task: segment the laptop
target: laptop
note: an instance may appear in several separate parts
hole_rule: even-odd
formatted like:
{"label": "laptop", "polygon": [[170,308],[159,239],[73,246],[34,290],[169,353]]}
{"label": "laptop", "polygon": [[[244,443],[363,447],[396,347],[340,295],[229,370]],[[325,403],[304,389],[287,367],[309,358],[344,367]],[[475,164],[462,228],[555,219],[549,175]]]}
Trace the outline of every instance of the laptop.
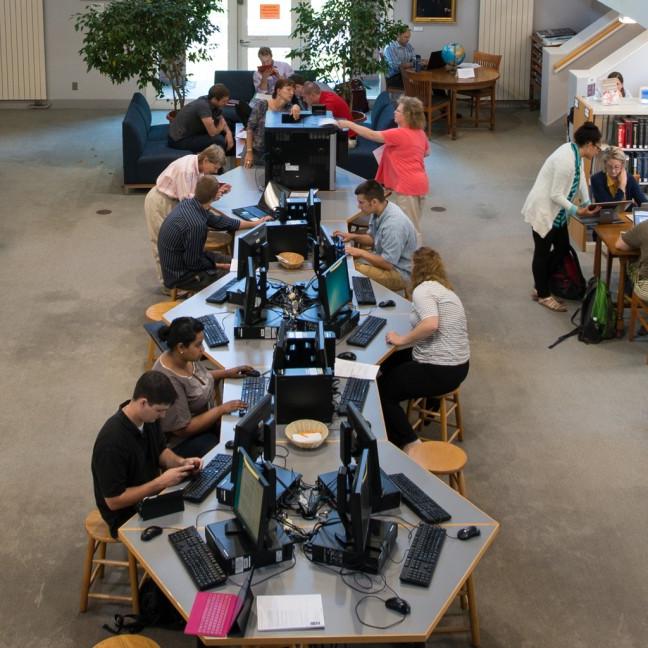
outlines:
{"label": "laptop", "polygon": [[648,204],[642,204],[641,208],[635,208],[633,211],[633,222],[635,226],[636,226],[643,222],[648,220]]}
{"label": "laptop", "polygon": [[620,218],[620,214],[626,210],[632,203],[632,201],[627,200],[623,201],[619,201],[594,203],[590,205],[602,207],[597,214],[585,215],[584,220],[591,223],[605,224],[620,223],[625,222]]}
{"label": "laptop", "polygon": [[427,70],[432,70],[442,68],[446,65],[442,57],[442,51],[441,50],[437,51],[432,51],[430,54],[428,59]]}
{"label": "laptop", "polygon": [[267,185],[257,204],[252,206],[242,207],[232,209],[232,213],[243,220],[254,222],[268,215],[272,216],[275,209],[279,206],[281,193],[289,194],[288,190],[284,187],[275,182],[271,181]]}

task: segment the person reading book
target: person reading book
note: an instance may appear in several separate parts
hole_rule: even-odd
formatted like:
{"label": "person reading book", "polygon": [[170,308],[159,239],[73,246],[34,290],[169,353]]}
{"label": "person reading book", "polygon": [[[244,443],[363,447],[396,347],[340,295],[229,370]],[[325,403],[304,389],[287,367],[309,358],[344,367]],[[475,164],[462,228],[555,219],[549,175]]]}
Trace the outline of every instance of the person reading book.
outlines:
{"label": "person reading book", "polygon": [[277,80],[281,78],[287,78],[293,74],[293,69],[289,64],[281,61],[274,61],[272,51],[269,47],[261,47],[258,52],[258,57],[261,63],[257,68],[253,75],[253,81],[255,89],[258,93],[269,94],[273,93]]}

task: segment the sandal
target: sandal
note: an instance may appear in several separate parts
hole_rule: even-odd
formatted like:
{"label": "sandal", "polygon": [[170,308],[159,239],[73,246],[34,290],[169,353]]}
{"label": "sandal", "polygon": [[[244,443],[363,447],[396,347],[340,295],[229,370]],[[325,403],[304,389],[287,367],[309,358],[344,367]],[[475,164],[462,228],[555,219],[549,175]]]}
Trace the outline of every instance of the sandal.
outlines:
{"label": "sandal", "polygon": [[543,306],[553,311],[560,312],[566,312],[567,310],[566,306],[558,302],[553,296],[549,296],[549,297],[538,299],[538,303]]}
{"label": "sandal", "polygon": [[[536,288],[531,291],[531,298],[532,300],[537,302],[539,298],[538,295]],[[559,304],[563,304],[564,303],[562,299],[554,295],[553,297]]]}

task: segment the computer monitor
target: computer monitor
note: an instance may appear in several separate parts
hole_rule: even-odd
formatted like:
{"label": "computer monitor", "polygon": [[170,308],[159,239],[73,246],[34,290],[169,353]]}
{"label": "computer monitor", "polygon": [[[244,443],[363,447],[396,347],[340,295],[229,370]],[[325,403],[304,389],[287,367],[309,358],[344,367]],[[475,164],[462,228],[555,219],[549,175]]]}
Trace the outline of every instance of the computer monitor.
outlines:
{"label": "computer monitor", "polygon": [[247,267],[245,275],[245,287],[242,310],[242,320],[245,325],[251,326],[263,321],[264,314],[263,311],[266,303],[267,281],[267,275],[265,266],[259,269],[259,278],[257,278],[254,258],[250,255],[247,259]]}
{"label": "computer monitor", "polygon": [[330,266],[326,271],[321,274],[319,281],[319,294],[323,309],[326,321],[330,322],[352,299],[351,289],[348,271],[346,256],[339,259]]}
{"label": "computer monitor", "polygon": [[305,259],[308,251],[308,223],[303,220],[294,220],[283,223],[279,222],[270,222],[266,224],[266,238],[268,245],[268,254],[270,259],[274,259],[274,257],[282,252],[295,252],[301,254]]}
{"label": "computer monitor", "polygon": [[323,225],[321,225],[319,239],[320,243],[319,268],[315,268],[315,272],[319,272],[325,270],[331,266],[339,258],[335,240],[331,232]]}
{"label": "computer monitor", "polygon": [[243,447],[237,449],[236,455],[238,459],[234,485],[234,512],[238,520],[254,546],[260,548],[264,545],[268,516],[268,504],[272,496],[271,487],[260,469]]}
{"label": "computer monitor", "polygon": [[339,469],[338,476],[337,497],[336,506],[339,518],[345,530],[346,538],[338,537],[339,542],[349,548],[355,553],[360,554],[364,553],[367,544],[372,506],[369,451],[365,448],[360,454],[353,477],[352,484],[348,482],[349,471],[345,466]]}
{"label": "computer monitor", "polygon": [[231,475],[235,479],[239,469],[239,458],[238,449],[242,447],[254,461],[262,454],[265,460],[272,461],[275,455],[275,436],[276,432],[272,415],[272,397],[269,393],[262,397],[235,426],[234,439],[234,451],[232,461]]}
{"label": "computer monitor", "polygon": [[287,194],[289,193],[289,190],[278,183],[270,180],[267,184],[260,200],[259,205],[263,210],[272,215],[282,204],[285,204]]}
{"label": "computer monitor", "polygon": [[251,256],[255,261],[255,267],[267,266],[267,262],[266,229],[264,224],[261,224],[247,232],[238,238],[237,277],[239,280],[245,278],[247,271],[247,261]]}

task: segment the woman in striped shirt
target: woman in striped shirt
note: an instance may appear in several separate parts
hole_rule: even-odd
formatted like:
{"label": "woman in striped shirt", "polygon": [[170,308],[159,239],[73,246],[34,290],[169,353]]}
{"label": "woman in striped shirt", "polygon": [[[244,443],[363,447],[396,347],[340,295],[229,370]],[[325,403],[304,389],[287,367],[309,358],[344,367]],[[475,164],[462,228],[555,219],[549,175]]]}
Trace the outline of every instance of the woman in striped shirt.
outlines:
{"label": "woman in striped shirt", "polygon": [[453,391],[462,383],[468,373],[470,352],[465,312],[459,297],[452,291],[440,255],[429,247],[421,247],[414,252],[412,274],[412,328],[408,333],[400,335],[392,331],[386,334],[386,341],[396,346],[414,346],[398,350],[383,363],[378,383],[388,439],[406,452],[414,444],[419,442],[400,403],[411,398],[437,396]]}

